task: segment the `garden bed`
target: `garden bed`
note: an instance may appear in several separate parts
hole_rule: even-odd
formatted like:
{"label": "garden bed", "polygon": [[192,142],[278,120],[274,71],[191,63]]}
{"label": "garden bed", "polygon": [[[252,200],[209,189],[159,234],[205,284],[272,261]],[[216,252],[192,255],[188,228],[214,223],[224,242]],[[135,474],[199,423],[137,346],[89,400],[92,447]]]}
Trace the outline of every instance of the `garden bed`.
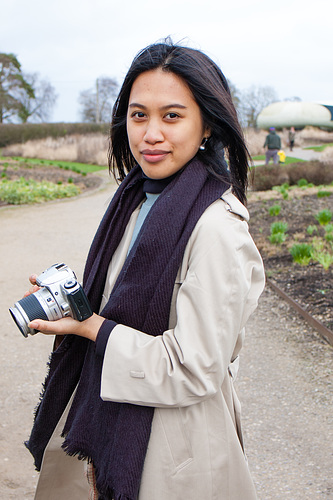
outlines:
{"label": "garden bed", "polygon": [[[51,182],[56,185],[74,185],[78,187],[80,193],[99,187],[102,182],[101,176],[90,174],[82,175],[82,174],[50,165],[34,165],[24,166],[21,161],[20,163],[10,159],[6,159],[6,161],[0,161],[0,179],[3,180],[13,181],[23,178],[28,181],[33,180],[39,182]],[[10,203],[0,200],[0,206],[8,205]]]}
{"label": "garden bed", "polygon": [[[296,301],[310,314],[325,325],[329,329],[333,330],[333,264],[326,270],[317,262],[311,261],[306,266],[294,263],[289,249],[296,243],[311,243],[313,237],[322,237],[325,233],[324,229],[318,222],[315,217],[318,212],[329,209],[333,211],[333,187],[327,189],[332,192],[330,196],[317,197],[318,188],[298,189],[288,190],[289,198],[284,200],[278,192],[252,192],[249,197],[248,208],[250,212],[250,231],[263,257],[267,276],[280,288]],[[287,222],[288,226],[285,241],[279,244],[273,244],[268,240],[271,233],[271,224],[277,221]],[[275,216],[270,215],[269,208],[275,205],[280,205],[281,209],[279,215]],[[317,226],[315,231],[311,236],[307,230],[309,226]]]}

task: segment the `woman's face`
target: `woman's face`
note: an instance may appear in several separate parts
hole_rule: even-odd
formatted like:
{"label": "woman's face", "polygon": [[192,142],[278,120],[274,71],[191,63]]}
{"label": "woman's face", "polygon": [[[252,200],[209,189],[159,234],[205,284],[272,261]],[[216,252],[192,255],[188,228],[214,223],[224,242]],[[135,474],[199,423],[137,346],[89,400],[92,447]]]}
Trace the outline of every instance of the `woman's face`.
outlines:
{"label": "woman's face", "polygon": [[172,73],[157,69],[142,73],[134,82],[130,94],[127,116],[127,131],[130,148],[133,155],[145,174],[150,178],[157,179],[162,179],[172,175],[178,171],[190,160],[195,156],[204,137],[208,137],[209,133],[205,129],[199,107],[194,99],[193,94],[181,78]]}

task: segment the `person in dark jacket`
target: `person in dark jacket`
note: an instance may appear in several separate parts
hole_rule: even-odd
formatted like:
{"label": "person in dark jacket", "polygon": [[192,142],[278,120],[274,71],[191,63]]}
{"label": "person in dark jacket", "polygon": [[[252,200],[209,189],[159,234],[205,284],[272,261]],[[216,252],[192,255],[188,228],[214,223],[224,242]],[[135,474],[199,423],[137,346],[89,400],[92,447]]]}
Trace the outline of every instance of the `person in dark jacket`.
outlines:
{"label": "person in dark jacket", "polygon": [[269,133],[266,137],[264,145],[264,148],[267,147],[266,154],[265,152],[266,158],[265,164],[268,165],[271,158],[273,158],[273,160],[274,164],[278,164],[278,152],[281,148],[281,141],[280,137],[276,132],[274,127],[270,127],[269,132]]}

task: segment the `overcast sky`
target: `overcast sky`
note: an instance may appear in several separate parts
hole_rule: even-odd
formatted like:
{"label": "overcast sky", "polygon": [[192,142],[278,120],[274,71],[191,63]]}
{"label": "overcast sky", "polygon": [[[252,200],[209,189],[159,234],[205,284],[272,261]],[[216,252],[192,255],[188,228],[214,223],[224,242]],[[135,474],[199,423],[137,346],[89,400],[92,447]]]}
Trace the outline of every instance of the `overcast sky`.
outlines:
{"label": "overcast sky", "polygon": [[274,88],[280,100],[298,95],[303,101],[333,103],[332,13],[330,0],[318,0],[311,2],[303,0],[69,0],[3,0],[1,5],[0,52],[15,53],[25,72],[38,72],[41,78],[47,78],[56,89],[58,100],[52,116],[52,121],[76,122],[80,120],[78,98],[80,91],[92,88],[99,76],[111,76],[121,83],[134,56],[145,46],[169,35],[176,41],[182,40],[189,46],[201,49],[217,62],[228,79],[241,91],[253,86],[270,86]]}

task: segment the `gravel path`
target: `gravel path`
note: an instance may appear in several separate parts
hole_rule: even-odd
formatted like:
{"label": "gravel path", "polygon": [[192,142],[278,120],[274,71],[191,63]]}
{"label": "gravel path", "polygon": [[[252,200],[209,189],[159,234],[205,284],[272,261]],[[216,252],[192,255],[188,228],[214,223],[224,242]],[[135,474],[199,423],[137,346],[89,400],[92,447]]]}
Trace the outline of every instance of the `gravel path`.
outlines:
{"label": "gravel path", "polygon": [[[325,343],[283,302],[270,289],[266,289],[261,299],[259,308],[250,321],[247,331],[247,340],[241,360],[241,368],[237,386],[243,405],[243,425],[247,452],[260,500],[279,499],[333,499],[332,468],[333,464],[332,385],[333,349]],[[8,308],[14,304],[28,287],[28,275],[34,272],[39,273],[55,262],[65,261],[81,278],[86,255],[91,241],[115,185],[109,182],[99,192],[89,193],[74,200],[51,203],[41,206],[0,208],[1,237],[0,242],[0,260],[2,267],[0,282],[0,317],[2,325],[0,358],[2,379],[0,389],[0,446],[1,452],[0,499],[32,499],[37,477],[30,455],[22,443],[28,437],[33,417],[33,409],[38,399],[52,340],[42,335],[25,339],[21,335],[9,315]]]}

